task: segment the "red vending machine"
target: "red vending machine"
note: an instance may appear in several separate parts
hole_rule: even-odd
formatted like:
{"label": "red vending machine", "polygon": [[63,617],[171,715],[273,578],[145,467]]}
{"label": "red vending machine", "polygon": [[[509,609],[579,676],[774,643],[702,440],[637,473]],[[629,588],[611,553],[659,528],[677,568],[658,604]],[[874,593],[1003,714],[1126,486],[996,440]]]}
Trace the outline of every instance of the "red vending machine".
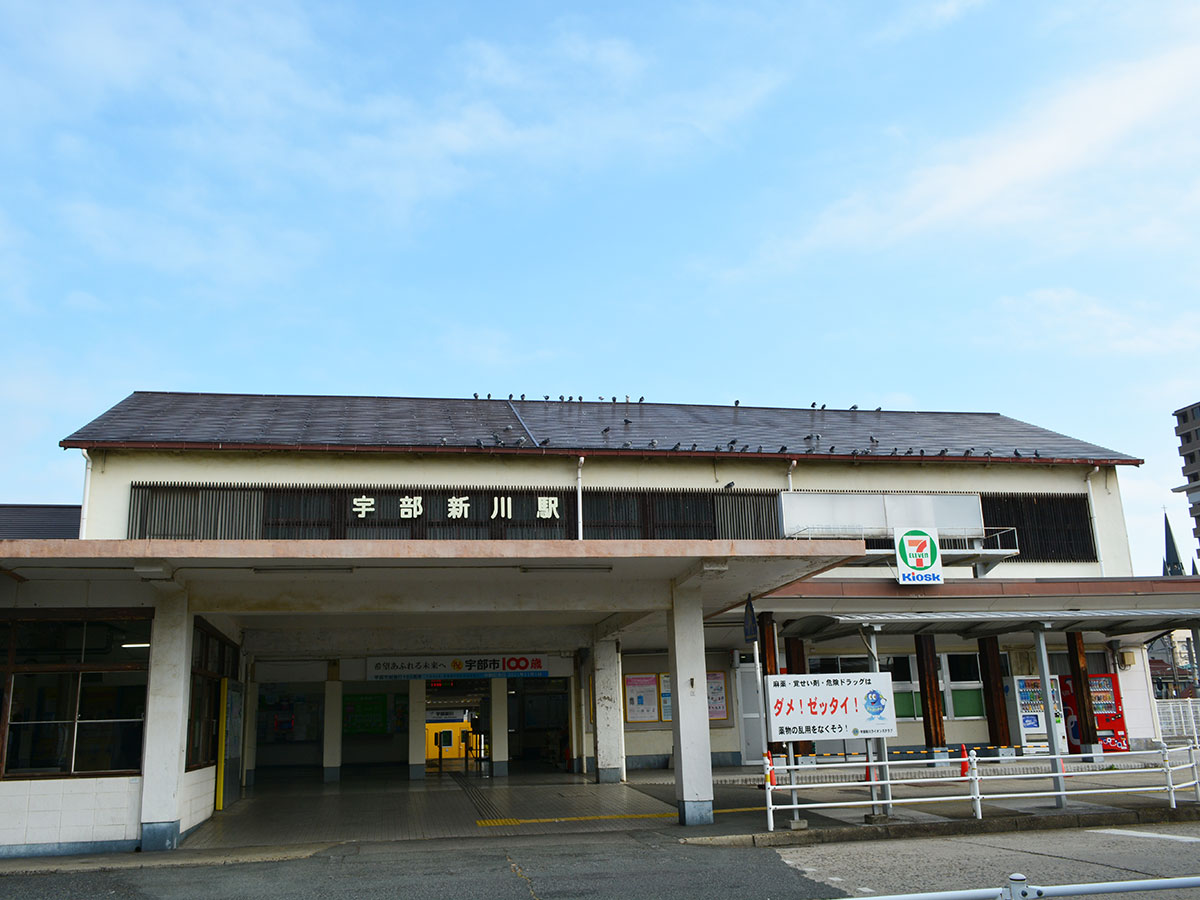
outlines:
{"label": "red vending machine", "polygon": [[[1122,702],[1116,674],[1095,674],[1089,676],[1098,740],[1104,752],[1129,751],[1129,743]],[[1077,697],[1071,678],[1065,677],[1060,679],[1067,718],[1067,739],[1071,753],[1081,752]]]}

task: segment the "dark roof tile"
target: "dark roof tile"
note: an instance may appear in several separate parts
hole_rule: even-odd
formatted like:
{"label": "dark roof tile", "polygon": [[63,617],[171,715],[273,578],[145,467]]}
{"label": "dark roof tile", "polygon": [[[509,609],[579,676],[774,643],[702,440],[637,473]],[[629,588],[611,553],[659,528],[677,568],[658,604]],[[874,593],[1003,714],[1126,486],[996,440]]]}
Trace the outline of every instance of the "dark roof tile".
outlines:
{"label": "dark roof tile", "polygon": [[75,539],[79,537],[81,507],[77,505],[0,504],[0,539]]}
{"label": "dark roof tile", "polygon": [[677,443],[682,451],[702,453],[731,452],[826,456],[921,456],[976,457],[1138,463],[1136,458],[994,413],[919,412],[764,408],[653,403],[537,401],[136,392],[61,442],[66,447],[134,446],[142,447],[371,449],[448,448],[453,449],[504,448],[532,450],[545,440],[551,450],[671,452]]}

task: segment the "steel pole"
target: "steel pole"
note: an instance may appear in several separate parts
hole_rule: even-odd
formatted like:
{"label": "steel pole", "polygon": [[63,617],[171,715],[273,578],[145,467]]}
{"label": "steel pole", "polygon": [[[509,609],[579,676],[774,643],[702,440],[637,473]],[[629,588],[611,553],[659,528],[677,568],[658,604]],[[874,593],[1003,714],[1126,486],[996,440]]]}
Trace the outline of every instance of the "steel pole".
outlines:
{"label": "steel pole", "polygon": [[1057,793],[1055,800],[1056,807],[1063,808],[1066,804],[1062,754],[1065,750],[1061,746],[1055,720],[1055,709],[1048,656],[1043,628],[1034,632],[1035,645],[1037,653],[1039,675],[1043,699],[1043,706],[1047,727],[1047,735],[1050,749],[1054,788]]}

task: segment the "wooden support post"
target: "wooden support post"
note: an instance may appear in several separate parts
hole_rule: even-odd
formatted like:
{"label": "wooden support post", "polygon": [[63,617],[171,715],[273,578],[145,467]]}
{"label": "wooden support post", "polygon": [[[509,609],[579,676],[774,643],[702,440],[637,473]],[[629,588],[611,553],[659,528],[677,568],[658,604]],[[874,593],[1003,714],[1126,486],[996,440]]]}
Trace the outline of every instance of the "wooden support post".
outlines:
{"label": "wooden support post", "polygon": [[915,638],[915,648],[916,652],[926,748],[931,750],[945,747],[944,703],[939,684],[939,663],[936,651],[935,640],[933,634],[917,634]]}
{"label": "wooden support post", "polygon": [[1099,745],[1099,739],[1097,729],[1083,637],[1082,632],[1068,631],[1067,635],[1069,668],[1076,701],[1076,713],[1080,747],[1086,751],[1090,745]]}
{"label": "wooden support post", "polygon": [[988,725],[989,743],[999,746],[1010,745],[1011,735],[1004,692],[998,636],[978,638],[977,643],[979,655],[985,712]]}
{"label": "wooden support post", "polygon": [[[796,637],[785,637],[784,642],[785,658],[788,674],[807,674],[807,662],[803,639]],[[796,753],[802,755],[811,755],[815,749],[813,741],[796,741]]]}
{"label": "wooden support post", "polygon": [[[779,675],[778,650],[774,625],[773,612],[764,612],[759,614],[757,618],[760,646],[762,671],[764,676]],[[772,742],[767,746],[773,755],[782,756],[786,751],[784,744],[780,742]]]}

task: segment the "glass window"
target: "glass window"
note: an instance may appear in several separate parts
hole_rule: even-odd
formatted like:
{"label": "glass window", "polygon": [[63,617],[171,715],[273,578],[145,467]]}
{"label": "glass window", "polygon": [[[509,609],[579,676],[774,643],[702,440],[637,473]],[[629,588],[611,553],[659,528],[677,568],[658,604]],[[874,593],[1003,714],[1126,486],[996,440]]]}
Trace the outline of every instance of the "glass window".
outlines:
{"label": "glass window", "polygon": [[951,682],[979,682],[981,678],[977,654],[961,654],[949,653],[947,657],[948,668]]}
{"label": "glass window", "polygon": [[192,677],[191,706],[189,721],[189,739],[187,753],[187,762],[189,766],[211,765],[215,760],[217,737],[220,681],[199,674]]}
{"label": "glass window", "polygon": [[886,657],[881,660],[881,670],[891,673],[893,682],[909,682],[913,681],[910,657],[906,656],[896,656],[892,657]]}
{"label": "glass window", "polygon": [[59,722],[55,723],[10,723],[9,730],[5,774],[69,773],[70,743],[73,727],[71,723]]}
{"label": "glass window", "polygon": [[140,770],[143,738],[143,721],[79,722],[75,750],[75,772],[102,772],[135,771]]}
{"label": "glass window", "polygon": [[847,656],[839,658],[841,673],[855,673],[868,672],[870,668],[867,656]]}
{"label": "glass window", "polygon": [[192,665],[193,669],[203,669],[206,658],[208,635],[204,632],[197,628],[193,633],[192,656]]}
{"label": "glass window", "polygon": [[42,673],[36,674],[15,674],[13,681],[13,696],[10,718],[11,722],[33,722],[72,721],[75,717],[75,688],[77,676],[73,674]]}
{"label": "glass window", "polygon": [[83,656],[85,663],[121,663],[132,662],[147,663],[149,658],[149,648],[151,633],[151,621],[143,619],[124,621],[89,621],[86,625],[86,639]]}
{"label": "glass window", "polygon": [[[5,766],[0,776],[113,772],[137,772],[141,769],[143,720],[145,709],[151,619],[105,619],[99,610],[96,618],[65,620],[57,618],[23,619],[38,614],[24,611],[0,623],[0,685],[11,682],[11,695],[0,700],[9,704],[8,732],[0,735],[6,749]],[[13,664],[40,666],[51,671],[13,671],[8,650],[14,648]],[[80,673],[81,663],[95,669]]]}
{"label": "glass window", "polygon": [[985,713],[983,694],[982,689],[952,689],[950,693],[953,706],[953,713],[955,718],[974,717],[983,717]]}
{"label": "glass window", "polygon": [[20,665],[33,664],[59,664],[80,662],[83,648],[84,622],[45,621],[15,622],[16,642],[16,663]]}
{"label": "glass window", "polygon": [[921,714],[920,693],[913,691],[903,691],[894,693],[896,718],[918,718]]}
{"label": "glass window", "polygon": [[76,674],[17,674],[13,680],[13,693],[6,765],[6,773],[69,772],[71,743],[74,727]]}
{"label": "glass window", "polygon": [[147,671],[128,672],[84,673],[80,676],[79,712],[77,717],[81,720],[120,720],[143,719],[145,710]]}
{"label": "glass window", "polygon": [[838,657],[816,657],[809,659],[809,670],[810,674],[838,674]]}

